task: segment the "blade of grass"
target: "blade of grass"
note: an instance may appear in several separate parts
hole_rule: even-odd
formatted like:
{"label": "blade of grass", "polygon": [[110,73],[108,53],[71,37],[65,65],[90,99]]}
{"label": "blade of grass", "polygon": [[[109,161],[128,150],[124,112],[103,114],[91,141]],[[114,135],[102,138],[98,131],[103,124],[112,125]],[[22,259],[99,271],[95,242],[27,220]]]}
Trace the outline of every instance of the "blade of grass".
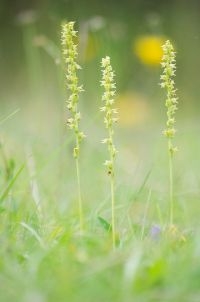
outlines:
{"label": "blade of grass", "polygon": [[127,217],[128,217],[134,202],[140,194],[144,188],[151,174],[153,167],[151,167],[149,171],[147,173],[140,187],[139,188],[136,193],[132,194],[131,195],[129,198],[128,204],[124,214],[121,218],[120,225],[123,225]]}
{"label": "blade of grass", "polygon": [[108,232],[111,232],[112,230],[112,225],[103,218],[100,216],[97,217],[99,222],[104,229],[105,230]]}
{"label": "blade of grass", "polygon": [[144,179],[144,180],[136,193],[134,197],[134,201],[136,199],[139,194],[140,196],[140,194],[145,186],[152,172],[153,168],[152,166],[149,171],[147,173]]}
{"label": "blade of grass", "polygon": [[148,195],[146,205],[144,210],[144,214],[142,226],[141,236],[141,240],[143,240],[145,232],[145,226],[147,218],[148,211],[150,203],[151,195],[151,190],[150,188]]}
{"label": "blade of grass", "polygon": [[19,107],[18,109],[17,109],[5,117],[0,120],[0,125],[1,125],[6,121],[10,119],[12,117],[21,110],[20,109]]}
{"label": "blade of grass", "polygon": [[25,229],[29,231],[31,235],[33,235],[34,238],[40,243],[41,247],[43,247],[44,249],[45,245],[42,239],[36,231],[35,229],[34,229],[30,226],[24,222],[22,222],[19,224],[25,228]]}
{"label": "blade of grass", "polygon": [[3,201],[7,196],[11,188],[12,188],[18,177],[21,173],[24,168],[25,164],[23,163],[17,171],[13,177],[8,184],[6,188],[5,188],[0,196],[0,203],[4,202]]}

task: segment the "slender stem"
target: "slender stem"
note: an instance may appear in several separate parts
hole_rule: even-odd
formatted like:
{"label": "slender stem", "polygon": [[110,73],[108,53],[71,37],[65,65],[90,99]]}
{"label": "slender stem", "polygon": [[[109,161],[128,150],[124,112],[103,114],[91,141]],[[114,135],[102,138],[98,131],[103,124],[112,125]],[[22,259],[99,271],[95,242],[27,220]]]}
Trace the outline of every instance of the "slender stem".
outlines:
{"label": "slender stem", "polygon": [[[111,213],[112,231],[112,241],[113,249],[115,249],[116,245],[116,239],[115,222],[115,177],[114,165],[115,157],[112,152],[113,145],[110,145],[109,147],[110,159],[111,163],[112,161],[112,169],[110,177],[111,193]],[[113,132],[111,128],[109,130],[109,138],[112,143],[113,141]]]}
{"label": "slender stem", "polygon": [[168,142],[169,158],[169,191],[170,197],[169,195],[170,199],[170,225],[174,224],[173,223],[174,207],[174,202],[173,198],[174,200],[173,191],[173,155],[171,151],[171,139],[169,139]]}
{"label": "slender stem", "polygon": [[82,233],[83,229],[83,216],[82,199],[81,191],[80,176],[79,163],[79,159],[78,157],[75,159],[76,163],[76,169],[77,177],[78,193],[78,206],[79,216],[80,230]]}
{"label": "slender stem", "polygon": [[112,223],[112,240],[113,250],[116,246],[116,242],[115,225],[115,202],[114,185],[114,175],[111,175],[111,181],[110,179],[111,189],[111,213],[112,219],[111,217]]}

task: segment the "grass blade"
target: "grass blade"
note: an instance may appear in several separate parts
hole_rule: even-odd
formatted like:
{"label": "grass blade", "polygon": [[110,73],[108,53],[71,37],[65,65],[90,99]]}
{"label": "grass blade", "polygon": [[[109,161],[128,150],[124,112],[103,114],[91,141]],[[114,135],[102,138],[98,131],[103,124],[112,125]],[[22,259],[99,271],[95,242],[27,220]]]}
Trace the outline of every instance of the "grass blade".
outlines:
{"label": "grass blade", "polygon": [[10,181],[7,186],[4,190],[0,197],[0,203],[4,202],[3,201],[7,196],[10,190],[13,186],[18,177],[21,173],[24,168],[25,164],[22,164],[20,168],[18,169],[16,173]]}
{"label": "grass blade", "polygon": [[6,121],[10,119],[12,117],[21,110],[19,108],[17,109],[13,112],[9,114],[9,115],[4,118],[3,117],[0,121],[0,125],[1,125]]}
{"label": "grass blade", "polygon": [[36,231],[35,229],[34,229],[30,226],[24,222],[21,222],[20,225],[22,226],[27,230],[28,230],[31,235],[40,243],[41,247],[43,247],[44,249],[45,245],[42,239]]}
{"label": "grass blade", "polygon": [[104,229],[105,230],[108,232],[111,232],[112,230],[112,225],[103,218],[100,216],[98,216],[98,221],[99,221],[101,225]]}

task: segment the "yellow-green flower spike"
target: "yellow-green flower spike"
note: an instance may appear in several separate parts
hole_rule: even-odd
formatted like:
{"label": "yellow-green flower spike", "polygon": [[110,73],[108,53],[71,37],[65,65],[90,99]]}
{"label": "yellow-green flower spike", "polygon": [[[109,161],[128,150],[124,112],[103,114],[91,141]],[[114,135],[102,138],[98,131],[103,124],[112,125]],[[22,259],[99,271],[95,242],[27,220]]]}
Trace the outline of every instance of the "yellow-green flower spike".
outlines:
{"label": "yellow-green flower spike", "polygon": [[108,146],[109,153],[110,157],[110,160],[106,160],[104,164],[108,169],[108,174],[113,175],[114,173],[113,164],[114,166],[114,161],[117,152],[114,144],[113,139],[114,134],[113,125],[117,120],[116,113],[117,115],[117,109],[113,108],[114,102],[114,98],[116,91],[116,86],[114,80],[114,73],[112,69],[112,67],[110,63],[110,57],[106,56],[107,57],[103,58],[101,63],[102,69],[102,79],[101,84],[104,88],[104,93],[102,97],[103,105],[100,109],[104,114],[104,123],[107,130],[108,128],[108,138],[105,138],[102,142],[102,143],[106,143]]}
{"label": "yellow-green flower spike", "polygon": [[161,84],[160,84],[162,88],[166,89],[167,95],[166,101],[165,104],[167,108],[167,117],[166,128],[163,132],[165,136],[169,139],[170,139],[169,151],[173,154],[177,150],[176,146],[175,148],[170,140],[174,138],[176,132],[175,125],[175,113],[177,109],[177,103],[178,99],[176,95],[175,83],[174,80],[176,69],[176,60],[175,56],[176,54],[172,45],[168,39],[162,47],[163,49],[163,55],[161,65],[163,69],[163,73],[161,76]]}
{"label": "yellow-green flower spike", "polygon": [[62,25],[61,38],[62,52],[64,60],[66,73],[66,84],[67,88],[70,93],[70,95],[67,101],[67,107],[71,113],[71,117],[66,121],[70,129],[74,130],[76,138],[76,144],[73,154],[76,159],[79,155],[80,151],[80,144],[85,135],[80,131],[79,126],[81,115],[78,110],[78,106],[79,94],[83,91],[83,87],[78,84],[77,70],[82,69],[77,62],[77,58],[78,54],[77,50],[77,46],[74,41],[77,37],[77,33],[74,29],[75,22],[69,22]]}

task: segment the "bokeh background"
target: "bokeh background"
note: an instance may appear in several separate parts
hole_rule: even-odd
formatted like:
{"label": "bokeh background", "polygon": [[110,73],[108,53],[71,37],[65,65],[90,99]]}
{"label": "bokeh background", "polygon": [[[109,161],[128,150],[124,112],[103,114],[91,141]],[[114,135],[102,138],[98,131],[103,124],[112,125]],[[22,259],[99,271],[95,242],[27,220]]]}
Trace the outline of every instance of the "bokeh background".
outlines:
{"label": "bokeh background", "polygon": [[[16,103],[17,107],[21,103],[25,105],[38,101],[42,107],[42,102],[48,101],[49,105],[62,103],[62,71],[60,63],[60,25],[63,20],[75,20],[79,31],[80,61],[83,68],[81,75],[86,92],[84,98],[89,110],[96,107],[98,98],[99,64],[101,57],[107,54],[111,56],[116,75],[120,106],[122,106],[122,123],[129,124],[139,123],[146,119],[150,110],[158,108],[161,112],[162,100],[159,100],[161,95],[158,84],[159,80],[161,51],[160,47],[166,38],[172,39],[177,51],[177,85],[179,92],[181,112],[188,114],[188,110],[193,113],[197,112],[199,101],[199,68],[200,63],[199,56],[200,34],[200,1],[174,0],[165,1],[153,0],[114,1],[72,0],[40,0],[21,1],[1,0],[0,7],[0,52],[1,68],[0,72],[1,98],[1,106]],[[133,116],[129,116],[130,111],[126,113],[126,106],[130,106],[130,110],[135,112],[135,121]]]}
{"label": "bokeh background", "polygon": [[[79,34],[78,40],[79,46],[79,60],[82,67],[80,74],[80,83],[84,85],[85,91],[81,96],[80,105],[83,117],[82,126],[87,135],[87,144],[88,148],[84,155],[84,170],[90,164],[95,153],[99,159],[99,168],[105,157],[100,152],[100,141],[105,135],[104,127],[99,109],[101,105],[101,96],[102,90],[99,84],[101,75],[100,63],[102,56],[109,55],[116,74],[117,92],[117,105],[120,115],[116,133],[116,139],[119,151],[119,162],[125,171],[132,173],[136,170],[139,162],[144,165],[145,172],[138,173],[137,182],[141,184],[144,176],[152,165],[152,161],[160,159],[160,167],[166,156],[166,141],[162,136],[162,132],[165,126],[166,112],[164,105],[165,99],[165,93],[160,89],[159,80],[161,72],[160,63],[162,53],[161,46],[166,39],[170,39],[174,45],[177,52],[177,71],[176,84],[178,89],[179,103],[179,109],[177,113],[177,143],[180,149],[186,149],[185,153],[179,152],[179,176],[184,168],[185,157],[189,144],[192,149],[187,158],[196,168],[195,153],[198,149],[195,142],[199,132],[199,125],[198,121],[200,92],[199,85],[200,59],[199,53],[200,45],[200,1],[170,0],[166,1],[156,0],[125,0],[121,1],[69,0],[36,0],[22,1],[0,0],[0,69],[1,113],[2,120],[11,114],[13,116],[1,124],[1,136],[4,140],[8,149],[12,146],[11,154],[23,153],[28,144],[33,149],[39,160],[42,167],[48,162],[46,176],[50,177],[52,169],[56,173],[58,162],[53,166],[53,157],[62,158],[57,150],[58,146],[64,146],[63,158],[67,157],[64,142],[72,135],[66,126],[67,112],[65,102],[67,95],[65,87],[60,45],[60,31],[62,22],[74,20]],[[159,186],[159,181],[155,180],[155,186]],[[132,179],[127,173],[127,180]],[[160,179],[158,166],[158,179]],[[96,165],[96,159],[92,164]],[[61,160],[60,165],[64,166]],[[130,162],[132,167],[130,172]]]}

